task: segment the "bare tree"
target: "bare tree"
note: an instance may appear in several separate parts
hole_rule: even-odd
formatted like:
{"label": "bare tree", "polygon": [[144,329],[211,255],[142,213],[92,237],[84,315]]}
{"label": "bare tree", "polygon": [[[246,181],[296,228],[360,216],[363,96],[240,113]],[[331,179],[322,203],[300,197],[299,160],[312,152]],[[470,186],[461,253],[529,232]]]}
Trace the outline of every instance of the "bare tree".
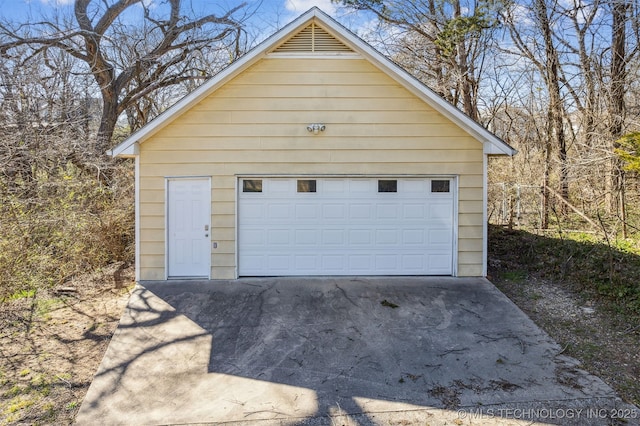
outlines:
{"label": "bare tree", "polygon": [[463,110],[468,115],[475,120],[479,120],[478,99],[479,86],[484,67],[484,60],[489,51],[488,44],[491,39],[491,33],[497,26],[495,2],[482,0],[476,2],[425,0],[384,1],[376,0],[341,0],[342,5],[373,13],[381,21],[404,30],[403,36],[397,42],[398,47],[392,54],[393,58],[446,99]]}
{"label": "bare tree", "polygon": [[[566,201],[571,190],[572,202],[593,217],[598,216],[600,207],[607,206],[613,224],[617,215],[625,223],[624,194],[627,186],[624,182],[624,172],[615,153],[615,143],[623,133],[638,129],[640,111],[637,94],[640,90],[631,74],[638,69],[638,5],[636,0],[605,2],[598,0],[572,0],[568,1],[546,0],[520,1],[511,3],[504,11],[504,23],[510,37],[501,49],[516,65],[505,65],[509,69],[499,77],[503,85],[521,75],[536,74],[531,78],[526,79],[516,92],[524,97],[514,96],[506,102],[505,110],[518,108],[530,111],[532,120],[537,120],[544,111],[545,119],[540,121],[540,143],[546,143],[553,155],[537,159],[541,177],[546,186],[550,183]],[[523,85],[530,85],[545,94],[538,110],[526,108],[528,97],[532,97],[536,91],[527,91]],[[525,140],[517,133],[513,142],[523,152],[528,152],[528,148],[520,145]],[[546,198],[547,211],[555,200]],[[566,202],[561,202],[560,207],[569,206]]]}
{"label": "bare tree", "polygon": [[567,145],[564,121],[565,115],[565,106],[560,86],[561,69],[560,58],[554,37],[553,22],[555,9],[549,7],[547,0],[534,0],[529,9],[533,12],[529,18],[528,27],[525,31],[521,25],[523,7],[512,7],[505,10],[503,17],[514,45],[517,50],[517,55],[521,55],[528,61],[536,67],[543,80],[548,98],[546,107],[545,156],[542,188],[543,196],[543,228],[548,226],[549,198],[548,189],[551,185],[550,180],[552,163],[552,156],[555,150],[559,158],[560,193],[565,200],[569,200],[569,187],[567,157]]}
{"label": "bare tree", "polygon": [[[628,19],[629,4],[627,0],[615,0],[611,6],[612,27],[611,36],[610,92],[609,100],[610,130],[612,144],[614,149],[620,147],[616,141],[623,135],[624,129],[626,109],[625,96],[625,88],[627,80],[626,62],[628,61],[626,39],[627,35],[626,26]],[[626,222],[624,183],[624,171],[617,156],[611,155],[611,161],[610,178],[608,179],[607,206],[610,212],[616,210],[616,200],[620,200],[618,207],[624,223]],[[619,198],[613,195],[619,193]]]}
{"label": "bare tree", "polygon": [[[193,69],[191,60],[198,52],[216,50],[227,45],[240,47],[238,41],[242,34],[242,19],[234,16],[245,7],[245,2],[219,15],[213,14],[198,17],[188,16],[189,12],[181,0],[167,0],[164,5],[151,9],[144,0],[75,0],[73,17],[21,24],[14,24],[6,22],[0,24],[0,56],[10,59],[18,47],[28,46],[34,55],[45,54],[52,50],[59,50],[67,53],[85,65],[97,84],[102,99],[102,114],[96,140],[96,149],[101,152],[108,148],[119,116],[127,110],[137,109],[142,120],[146,120],[150,117],[143,104],[158,90],[176,85],[188,80],[201,80],[207,77]],[[232,56],[231,61],[242,53],[239,49]]]}

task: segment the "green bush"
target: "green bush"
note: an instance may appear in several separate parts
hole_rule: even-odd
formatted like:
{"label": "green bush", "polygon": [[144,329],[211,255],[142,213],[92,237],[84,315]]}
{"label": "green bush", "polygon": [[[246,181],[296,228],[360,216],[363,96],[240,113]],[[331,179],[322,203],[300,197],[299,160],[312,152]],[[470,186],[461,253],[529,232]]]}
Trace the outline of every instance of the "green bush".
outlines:
{"label": "green bush", "polygon": [[600,298],[611,303],[618,309],[634,316],[640,316],[640,242],[634,239],[607,241],[593,234],[575,232],[549,233],[542,235],[524,230],[510,230],[497,226],[490,226],[489,249],[491,259],[499,262],[504,270],[526,271],[527,274],[558,282],[565,282],[589,297]]}

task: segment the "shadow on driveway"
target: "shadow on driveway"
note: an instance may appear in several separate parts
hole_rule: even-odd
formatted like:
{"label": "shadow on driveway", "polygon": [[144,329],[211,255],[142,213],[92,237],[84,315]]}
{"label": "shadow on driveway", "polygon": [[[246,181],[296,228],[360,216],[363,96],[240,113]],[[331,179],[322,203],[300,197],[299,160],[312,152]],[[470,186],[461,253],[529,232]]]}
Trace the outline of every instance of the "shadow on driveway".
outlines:
{"label": "shadow on driveway", "polygon": [[486,279],[411,277],[272,278],[225,281],[185,281],[147,282],[136,288],[76,419],[78,424],[182,424],[194,423],[338,424],[435,423],[473,424],[491,417],[493,424],[536,421],[566,424],[601,424],[615,407],[625,407],[610,388],[599,379],[576,368],[576,361],[562,355],[559,347]]}

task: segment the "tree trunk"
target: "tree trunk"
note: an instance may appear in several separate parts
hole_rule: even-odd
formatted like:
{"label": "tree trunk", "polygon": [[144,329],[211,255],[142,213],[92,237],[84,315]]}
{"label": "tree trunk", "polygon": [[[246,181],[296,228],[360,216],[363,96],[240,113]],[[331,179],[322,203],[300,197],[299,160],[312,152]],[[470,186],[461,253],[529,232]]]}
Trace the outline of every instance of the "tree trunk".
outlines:
{"label": "tree trunk", "polygon": [[[549,97],[548,111],[549,129],[547,137],[553,138],[558,150],[558,156],[560,165],[559,169],[560,193],[565,200],[569,202],[569,191],[566,134],[565,134],[563,116],[563,106],[559,81],[559,60],[557,51],[553,42],[553,30],[549,20],[546,0],[536,0],[536,12],[544,40],[546,61],[545,73],[544,75]],[[567,209],[563,203],[562,210],[563,214],[567,212]],[[551,156],[547,155],[548,159],[547,162],[551,161]],[[544,167],[550,167],[549,164]]]}
{"label": "tree trunk", "polygon": [[[628,4],[626,0],[616,0],[612,6],[612,43],[610,100],[609,104],[611,121],[609,128],[613,145],[611,151],[617,147],[616,142],[622,135],[625,118],[626,106],[624,97],[626,82],[626,28]],[[612,159],[610,163],[609,186],[607,190],[607,209],[610,214],[618,211],[617,203],[621,189],[621,166],[619,158],[612,154]]]}
{"label": "tree trunk", "polygon": [[549,141],[547,141],[545,149],[545,159],[543,176],[542,191],[542,210],[541,229],[547,229],[549,225],[549,221],[550,199],[548,190],[550,182],[550,171],[551,167],[550,163],[551,159],[551,151],[552,147]]}
{"label": "tree trunk", "polygon": [[98,155],[104,154],[111,146],[111,142],[117,121],[118,117],[118,106],[115,95],[108,94],[103,92],[103,107],[100,124],[97,135],[95,148]]}
{"label": "tree trunk", "polygon": [[621,177],[620,201],[620,219],[622,223],[622,236],[625,240],[628,236],[627,223],[626,206],[626,202],[625,179],[625,173],[622,169],[620,179]]}
{"label": "tree trunk", "polygon": [[[469,52],[468,40],[463,37],[457,44],[457,64],[453,64],[457,69],[459,75],[457,85],[459,89],[463,111],[471,118],[475,121],[478,121],[478,117],[477,106],[473,82],[472,65],[468,60]],[[462,13],[462,8],[459,0],[454,3],[454,19],[460,17]]]}

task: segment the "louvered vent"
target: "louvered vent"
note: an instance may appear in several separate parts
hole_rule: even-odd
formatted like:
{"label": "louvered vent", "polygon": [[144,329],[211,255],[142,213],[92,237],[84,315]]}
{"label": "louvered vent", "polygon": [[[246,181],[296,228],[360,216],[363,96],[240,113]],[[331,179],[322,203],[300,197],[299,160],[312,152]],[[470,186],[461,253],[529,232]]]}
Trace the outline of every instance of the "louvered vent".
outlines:
{"label": "louvered vent", "polygon": [[273,52],[282,53],[303,53],[326,52],[353,52],[353,50],[338,40],[321,27],[312,22],[311,24],[299,32],[274,50]]}

